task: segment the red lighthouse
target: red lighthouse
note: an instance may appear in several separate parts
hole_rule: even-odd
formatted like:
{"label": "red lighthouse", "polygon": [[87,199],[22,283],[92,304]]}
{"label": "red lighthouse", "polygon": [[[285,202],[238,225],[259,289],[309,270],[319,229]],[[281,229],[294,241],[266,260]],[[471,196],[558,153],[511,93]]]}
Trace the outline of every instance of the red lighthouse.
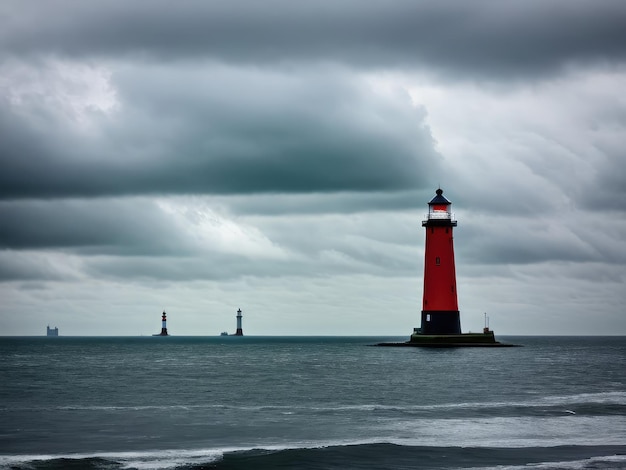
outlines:
{"label": "red lighthouse", "polygon": [[421,334],[430,335],[461,335],[460,316],[458,307],[453,238],[453,229],[457,224],[450,210],[451,202],[444,197],[442,189],[437,189],[435,197],[428,203],[429,209],[427,217],[421,224],[426,230],[424,269],[424,283],[421,319]]}
{"label": "red lighthouse", "polygon": [[426,219],[421,222],[426,231],[424,266],[424,284],[421,317],[421,327],[414,329],[409,341],[400,343],[379,343],[380,346],[441,347],[491,346],[496,347],[514,346],[511,344],[501,343],[495,340],[494,332],[486,326],[481,333],[461,333],[460,314],[458,307],[453,237],[453,228],[458,225],[451,212],[451,202],[443,196],[443,192],[440,188],[436,190],[436,196],[428,203],[429,209]]}

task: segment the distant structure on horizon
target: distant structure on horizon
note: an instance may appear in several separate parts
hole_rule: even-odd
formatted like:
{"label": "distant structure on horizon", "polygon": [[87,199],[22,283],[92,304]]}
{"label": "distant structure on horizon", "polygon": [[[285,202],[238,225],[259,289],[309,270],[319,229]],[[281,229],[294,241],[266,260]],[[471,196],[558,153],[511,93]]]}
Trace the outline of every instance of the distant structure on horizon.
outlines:
{"label": "distant structure on horizon", "polygon": [[162,328],[160,333],[159,334],[155,334],[152,336],[169,336],[168,333],[166,323],[166,313],[167,312],[163,311],[162,316]]}
{"label": "distant structure on horizon", "polygon": [[51,337],[55,337],[59,336],[59,334],[58,327],[52,328],[48,327],[50,326],[48,324],[47,329],[46,336]]}
{"label": "distant structure on horizon", "polygon": [[243,336],[242,323],[242,313],[241,309],[238,309],[236,319],[237,317],[237,328],[235,333],[234,336]]}

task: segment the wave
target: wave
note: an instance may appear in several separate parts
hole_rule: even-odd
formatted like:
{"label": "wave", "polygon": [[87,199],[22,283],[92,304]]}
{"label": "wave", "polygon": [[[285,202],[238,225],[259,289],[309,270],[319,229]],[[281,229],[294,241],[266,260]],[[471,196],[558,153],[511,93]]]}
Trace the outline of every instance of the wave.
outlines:
{"label": "wave", "polygon": [[165,469],[191,467],[208,464],[219,461],[227,450],[223,449],[179,450],[169,450],[136,452],[122,452],[84,453],[28,455],[0,455],[0,469],[55,469],[70,468],[99,469],[116,468],[145,470],[152,469]]}
{"label": "wave", "polygon": [[293,414],[312,413],[320,413],[363,412],[398,413],[417,416],[421,415],[428,416],[435,414],[443,417],[447,415],[455,417],[496,416],[557,416],[567,414],[592,415],[626,415],[626,392],[613,391],[611,392],[585,393],[576,395],[536,397],[531,400],[495,402],[474,402],[447,404],[417,405],[403,404],[395,405],[375,404],[366,404],[310,405],[241,405],[209,404],[145,405],[84,405],[76,404],[53,407],[47,406],[23,407],[0,407],[1,412],[31,411],[109,411],[178,410],[213,410],[253,412],[273,412]]}
{"label": "wave", "polygon": [[175,468],[192,470],[211,469],[226,469],[233,470],[254,468],[259,470],[281,468],[341,470],[374,468],[401,469],[423,467],[438,469],[510,470],[549,469],[571,470],[596,469],[626,469],[626,446],[568,446],[513,448],[467,447],[405,446],[383,442],[369,442],[371,443],[317,444],[308,443],[301,446],[268,446],[260,448],[234,448],[187,450],[168,450],[135,452],[51,455],[18,455],[0,456],[0,468],[47,470],[66,468],[95,469],[101,470],[116,469],[158,470]]}

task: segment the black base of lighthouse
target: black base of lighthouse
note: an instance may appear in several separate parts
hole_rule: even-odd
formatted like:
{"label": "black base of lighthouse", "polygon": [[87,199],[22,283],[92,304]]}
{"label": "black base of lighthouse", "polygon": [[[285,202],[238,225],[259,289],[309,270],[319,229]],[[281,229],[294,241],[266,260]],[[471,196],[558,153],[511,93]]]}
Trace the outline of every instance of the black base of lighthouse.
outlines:
{"label": "black base of lighthouse", "polygon": [[167,330],[167,328],[162,328],[161,332],[159,334],[155,334],[152,336],[169,336]]}
{"label": "black base of lighthouse", "polygon": [[378,343],[377,346],[400,347],[444,348],[475,347],[513,347],[518,345],[506,343],[501,343],[495,339],[494,333],[488,329],[482,333],[466,333],[455,335],[427,335],[419,333],[419,328],[412,334],[410,340],[402,343]]}
{"label": "black base of lighthouse", "polygon": [[421,324],[420,333],[426,335],[461,335],[460,316],[460,311],[431,311],[423,310],[421,316]]}
{"label": "black base of lighthouse", "polygon": [[235,333],[234,336],[243,336],[243,332],[242,329],[238,328]]}
{"label": "black base of lighthouse", "polygon": [[495,338],[494,332],[487,328],[481,333],[436,334],[424,334],[421,328],[415,328],[413,333],[408,341],[400,343],[378,343],[377,346],[404,347],[444,348],[467,347],[512,347],[517,345],[499,342]]}
{"label": "black base of lighthouse", "polygon": [[459,311],[422,311],[422,324],[421,328],[415,328],[413,333],[410,337],[409,341],[401,343],[379,343],[378,346],[413,347],[445,348],[456,347],[507,347],[516,346],[512,344],[501,343],[495,339],[494,332],[485,327],[482,333],[461,333],[460,326],[460,316]]}

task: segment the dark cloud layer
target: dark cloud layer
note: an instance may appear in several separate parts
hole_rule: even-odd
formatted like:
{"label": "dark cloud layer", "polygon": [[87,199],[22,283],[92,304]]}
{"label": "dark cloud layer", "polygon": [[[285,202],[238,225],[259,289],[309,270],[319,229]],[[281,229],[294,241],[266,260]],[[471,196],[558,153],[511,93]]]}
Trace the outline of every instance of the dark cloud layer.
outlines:
{"label": "dark cloud layer", "polygon": [[360,212],[407,211],[415,210],[420,214],[428,209],[426,203],[433,193],[433,187],[426,190],[408,191],[395,190],[391,191],[348,192],[299,194],[292,194],[287,197],[278,197],[272,194],[256,195],[252,198],[245,195],[237,196],[229,196],[223,203],[229,206],[234,213],[247,215],[280,216],[310,214],[349,214]]}
{"label": "dark cloud layer", "polygon": [[[388,276],[412,270],[414,261],[404,256],[408,246],[412,252],[415,227],[395,221],[395,234],[388,235],[391,219],[382,227],[366,218],[346,219],[343,214],[327,215],[312,214],[288,217],[278,216],[252,216],[253,225],[240,220],[237,228],[223,216],[205,211],[212,202],[203,198],[200,204],[188,198],[181,198],[173,204],[179,211],[168,210],[171,198],[162,207],[156,202],[146,198],[99,199],[89,200],[21,200],[0,202],[0,262],[6,270],[1,274],[8,281],[12,269],[15,273],[14,279],[72,279],[81,273],[94,277],[174,280],[231,279],[242,275],[264,277],[335,275],[368,272]],[[69,257],[75,260],[76,266],[69,270],[62,269],[54,261]],[[224,244],[223,237],[231,240]]]}
{"label": "dark cloud layer", "polygon": [[0,250],[0,282],[26,281],[30,282],[35,281],[77,281],[78,277],[63,271],[54,261],[45,256],[32,257],[27,254],[5,250]]}
{"label": "dark cloud layer", "polygon": [[436,1],[417,2],[408,0],[355,2],[351,1],[292,2],[288,0],[220,2],[193,1],[173,4],[165,1],[135,1],[84,2],[72,0],[49,1],[36,6],[17,0],[3,3],[3,26],[0,30],[0,44],[5,55],[51,54],[82,59],[126,55],[152,58],[211,57],[222,61],[264,64],[285,61],[331,61],[369,67],[424,67],[454,73],[454,78],[489,76],[493,78],[551,73],[571,63],[622,60],[626,57],[626,6],[622,0],[595,2],[584,0],[538,0],[511,2],[493,0],[440,2]]}
{"label": "dark cloud layer", "polygon": [[20,250],[25,249],[57,249],[87,254],[92,253],[113,253],[117,255],[156,255],[162,256],[190,254],[189,241],[176,229],[180,228],[168,222],[154,203],[143,200],[124,201],[120,200],[99,199],[91,201],[71,200],[48,201],[38,200],[0,202],[0,220],[4,221],[0,228],[0,249]]}
{"label": "dark cloud layer", "polygon": [[112,80],[122,104],[109,115],[94,113],[85,118],[98,127],[97,133],[85,131],[63,114],[54,101],[49,102],[27,95],[17,105],[6,98],[0,107],[0,131],[5,137],[0,143],[0,198],[99,196],[121,194],[226,194],[268,192],[372,191],[417,188],[437,170],[439,160],[422,111],[414,109],[407,96],[390,102],[377,96],[360,83],[341,73],[313,74],[298,77],[280,73],[216,68],[183,68],[173,71],[155,68],[122,68]]}

